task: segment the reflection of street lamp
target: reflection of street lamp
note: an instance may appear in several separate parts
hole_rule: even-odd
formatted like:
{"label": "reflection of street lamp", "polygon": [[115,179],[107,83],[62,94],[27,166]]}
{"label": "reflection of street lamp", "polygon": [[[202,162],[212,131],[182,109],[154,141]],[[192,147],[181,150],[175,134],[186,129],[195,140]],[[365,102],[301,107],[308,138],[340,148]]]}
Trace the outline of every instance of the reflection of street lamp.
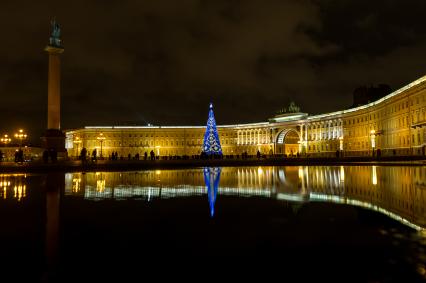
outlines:
{"label": "reflection of street lamp", "polygon": [[11,142],[11,137],[10,139],[6,133],[3,138],[0,139],[1,142],[4,143],[4,147],[5,145],[6,147],[7,143]]}
{"label": "reflection of street lamp", "polygon": [[27,138],[27,134],[24,133],[22,129],[20,129],[19,132],[14,135],[16,139],[17,138],[20,139],[20,148],[22,145],[22,140]]}
{"label": "reflection of street lamp", "polygon": [[97,138],[99,141],[101,145],[100,158],[102,158],[102,145],[104,140],[106,139],[104,135],[102,134],[104,133],[100,133],[98,137]]}
{"label": "reflection of street lamp", "polygon": [[76,156],[80,155],[79,154],[79,144],[82,142],[81,139],[77,136],[73,142],[75,143],[77,148],[76,152]]}

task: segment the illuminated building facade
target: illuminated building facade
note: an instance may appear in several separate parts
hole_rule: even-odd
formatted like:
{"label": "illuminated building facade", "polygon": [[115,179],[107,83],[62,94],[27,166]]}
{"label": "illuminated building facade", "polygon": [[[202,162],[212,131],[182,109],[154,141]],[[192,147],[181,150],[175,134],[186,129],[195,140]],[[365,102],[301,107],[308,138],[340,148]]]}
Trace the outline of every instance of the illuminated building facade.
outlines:
{"label": "illuminated building facade", "polygon": [[[231,125],[218,125],[217,129],[220,139],[223,155],[240,155],[246,152],[250,155],[255,155],[259,150],[262,155],[307,155],[311,157],[355,156],[425,155],[426,141],[426,75],[402,88],[376,101],[357,107],[331,113],[316,115],[310,115],[300,112],[278,115],[266,122]],[[69,156],[77,156],[79,151],[84,147],[90,152],[95,148],[99,151],[102,142],[105,158],[115,152],[124,157],[139,155],[152,151],[158,156],[166,157],[177,156],[195,156],[201,154],[206,127],[200,126],[100,126],[87,126],[81,129],[67,130],[66,135],[66,145]],[[104,138],[101,143],[98,138],[101,134]]]}

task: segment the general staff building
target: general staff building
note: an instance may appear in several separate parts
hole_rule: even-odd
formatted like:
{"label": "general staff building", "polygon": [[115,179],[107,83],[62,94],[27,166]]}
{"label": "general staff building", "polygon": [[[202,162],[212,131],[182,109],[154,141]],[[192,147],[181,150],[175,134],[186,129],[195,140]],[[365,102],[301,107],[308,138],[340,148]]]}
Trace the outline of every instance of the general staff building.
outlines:
{"label": "general staff building", "polygon": [[[347,156],[369,156],[377,154],[382,156],[399,155],[425,155],[426,141],[426,76],[425,76],[373,102],[357,107],[325,114],[314,115],[298,112],[278,115],[264,122],[246,124],[218,125],[217,128],[224,156],[234,156],[243,154],[256,155],[258,151],[263,155],[274,155],[322,157]],[[69,156],[77,156],[84,146],[90,153],[96,148],[98,153],[102,150],[103,156],[107,157],[116,152],[124,157],[153,152],[159,157],[196,156],[201,153],[206,126],[87,126],[83,128],[66,131],[66,146]]]}

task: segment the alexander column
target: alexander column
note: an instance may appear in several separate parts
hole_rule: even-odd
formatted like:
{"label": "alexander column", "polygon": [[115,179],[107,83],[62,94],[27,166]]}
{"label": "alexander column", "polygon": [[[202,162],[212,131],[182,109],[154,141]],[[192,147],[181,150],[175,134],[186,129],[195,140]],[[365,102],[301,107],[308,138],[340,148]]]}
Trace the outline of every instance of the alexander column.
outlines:
{"label": "alexander column", "polygon": [[60,37],[60,28],[54,19],[51,23],[52,29],[48,45],[44,50],[49,53],[48,76],[48,96],[47,129],[42,139],[44,142],[44,147],[47,149],[55,149],[59,154],[59,156],[64,155],[60,153],[65,153],[65,135],[60,129],[60,56],[64,51]]}

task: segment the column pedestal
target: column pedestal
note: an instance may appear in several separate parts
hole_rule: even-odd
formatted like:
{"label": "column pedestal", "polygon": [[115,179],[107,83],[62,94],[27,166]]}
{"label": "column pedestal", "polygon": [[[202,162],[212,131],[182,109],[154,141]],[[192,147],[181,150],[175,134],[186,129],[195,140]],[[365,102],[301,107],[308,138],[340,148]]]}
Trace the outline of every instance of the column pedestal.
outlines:
{"label": "column pedestal", "polygon": [[60,153],[64,153],[66,152],[65,145],[65,135],[61,130],[53,129],[48,129],[41,138],[43,143],[43,147],[48,150],[53,148],[56,152]]}

